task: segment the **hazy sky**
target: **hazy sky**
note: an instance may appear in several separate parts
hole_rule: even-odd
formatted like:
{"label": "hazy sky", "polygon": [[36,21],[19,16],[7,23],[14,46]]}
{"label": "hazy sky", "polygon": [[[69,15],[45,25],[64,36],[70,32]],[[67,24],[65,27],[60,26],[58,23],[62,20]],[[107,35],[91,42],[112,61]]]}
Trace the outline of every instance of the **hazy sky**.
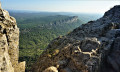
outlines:
{"label": "hazy sky", "polygon": [[38,11],[43,11],[58,12],[77,12],[92,13],[103,13],[108,10],[115,5],[120,5],[120,0],[1,0],[2,4],[2,8],[6,9],[19,10],[23,10]]}

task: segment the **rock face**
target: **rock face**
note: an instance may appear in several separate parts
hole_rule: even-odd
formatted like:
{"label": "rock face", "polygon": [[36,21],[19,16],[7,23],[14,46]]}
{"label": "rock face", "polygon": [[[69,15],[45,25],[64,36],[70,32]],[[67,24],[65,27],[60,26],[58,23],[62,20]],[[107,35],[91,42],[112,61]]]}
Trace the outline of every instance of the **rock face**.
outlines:
{"label": "rock face", "polygon": [[[46,50],[47,51],[44,51],[38,60],[33,66],[32,68],[32,72],[51,72],[46,70],[57,69],[56,71],[51,71],[54,72],[93,72],[120,72],[120,6],[118,5],[119,6],[115,6],[111,9],[105,13],[103,17],[95,21],[91,21],[86,24],[84,24],[81,26],[75,29],[69,34],[65,36],[59,37],[53,40],[48,46]],[[55,67],[56,68],[51,68],[51,67]]]}
{"label": "rock face", "polygon": [[0,72],[24,72],[25,70],[25,62],[21,62],[21,63],[18,62],[19,56],[19,28],[17,26],[16,21],[13,17],[9,16],[9,14],[5,9],[4,11],[1,7],[1,2],[0,5]]}

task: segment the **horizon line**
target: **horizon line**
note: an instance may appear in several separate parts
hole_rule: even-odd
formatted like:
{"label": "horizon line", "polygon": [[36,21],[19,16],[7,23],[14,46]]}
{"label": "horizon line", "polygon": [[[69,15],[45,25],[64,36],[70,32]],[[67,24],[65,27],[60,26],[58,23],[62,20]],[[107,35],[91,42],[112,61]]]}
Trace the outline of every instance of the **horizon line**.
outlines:
{"label": "horizon line", "polygon": [[74,12],[62,11],[43,11],[31,10],[26,10],[22,9],[24,10],[18,9],[5,9],[3,10],[14,11],[21,11],[22,13],[22,11],[26,12],[30,11],[31,12],[49,12],[53,13],[51,12],[56,13],[77,13],[90,14],[104,14],[105,12],[104,13],[100,13],[99,11],[99,13],[93,12]]}

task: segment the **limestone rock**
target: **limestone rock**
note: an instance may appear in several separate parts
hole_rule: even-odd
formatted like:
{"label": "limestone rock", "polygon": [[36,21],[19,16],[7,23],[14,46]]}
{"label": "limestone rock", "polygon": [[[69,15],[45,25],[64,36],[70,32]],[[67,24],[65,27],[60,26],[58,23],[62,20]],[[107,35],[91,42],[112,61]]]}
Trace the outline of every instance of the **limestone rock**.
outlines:
{"label": "limestone rock", "polygon": [[47,48],[40,56],[37,62],[33,65],[32,70],[32,72],[42,72],[48,68],[52,66],[56,67],[58,71],[59,72],[108,72],[106,71],[113,72],[120,72],[120,33],[120,5],[119,5],[112,8],[108,11],[107,11],[103,17],[95,21],[91,21],[86,24],[84,24],[77,28],[72,31],[72,32],[65,36],[59,37],[55,39],[49,44]]}
{"label": "limestone rock", "polygon": [[48,68],[43,71],[44,72],[58,72],[57,68],[53,66],[52,66]]}
{"label": "limestone rock", "polygon": [[1,6],[1,2],[0,4],[0,72],[24,72],[25,70],[25,62],[21,63],[18,62],[19,56],[19,28],[17,26],[15,18],[11,17],[7,11],[2,9]]}

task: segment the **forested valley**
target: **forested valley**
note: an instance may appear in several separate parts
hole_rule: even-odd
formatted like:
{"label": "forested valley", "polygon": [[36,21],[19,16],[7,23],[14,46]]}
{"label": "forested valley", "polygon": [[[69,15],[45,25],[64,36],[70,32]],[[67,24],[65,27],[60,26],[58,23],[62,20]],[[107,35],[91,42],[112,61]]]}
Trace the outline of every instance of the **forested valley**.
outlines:
{"label": "forested valley", "polygon": [[40,55],[46,48],[50,41],[51,41],[59,36],[61,36],[69,33],[74,29],[80,26],[80,25],[85,23],[90,20],[94,20],[100,17],[102,15],[92,14],[81,14],[65,13],[43,12],[23,12],[13,11],[9,11],[11,16],[15,17],[17,21],[17,24],[20,29],[20,47],[19,45],[20,53],[20,61],[26,61],[26,70],[29,70],[31,65],[35,62]]}

